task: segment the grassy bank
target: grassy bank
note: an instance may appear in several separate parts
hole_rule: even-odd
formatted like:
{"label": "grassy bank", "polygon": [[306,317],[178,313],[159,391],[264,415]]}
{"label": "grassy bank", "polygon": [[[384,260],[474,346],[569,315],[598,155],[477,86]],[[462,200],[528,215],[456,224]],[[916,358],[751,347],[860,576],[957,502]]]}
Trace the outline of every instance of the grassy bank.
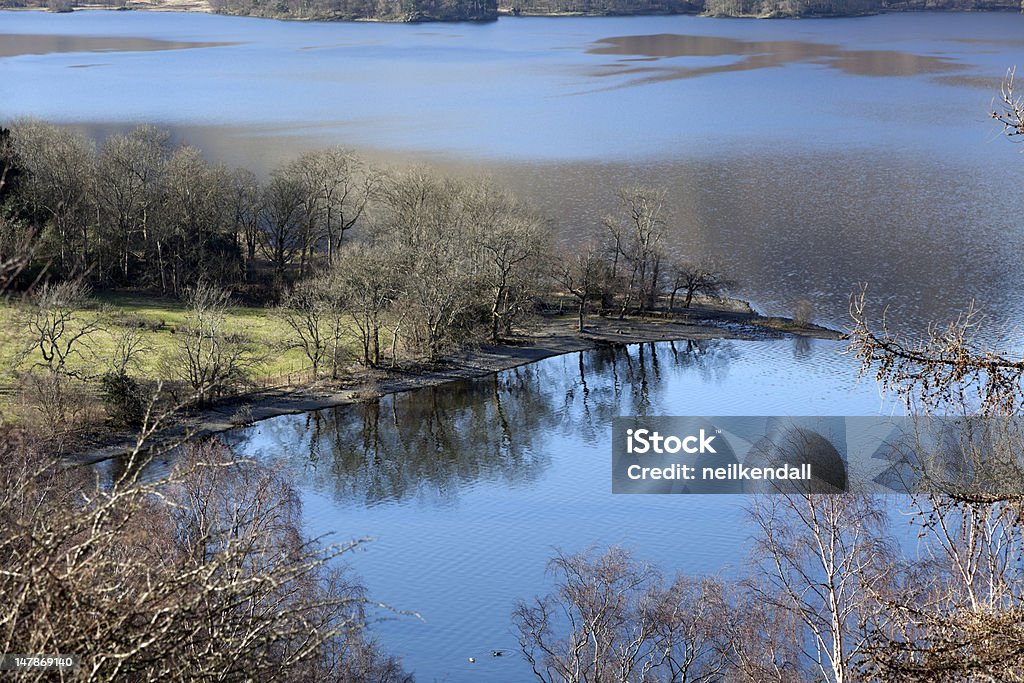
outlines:
{"label": "grassy bank", "polygon": [[[154,298],[140,295],[107,293],[94,296],[89,307],[79,312],[82,322],[96,323],[100,328],[89,337],[87,348],[70,360],[69,369],[87,376],[103,374],[105,361],[114,353],[119,334],[126,328],[138,329],[145,353],[139,354],[134,372],[144,377],[158,378],[162,376],[165,361],[174,351],[176,342],[175,335],[184,324],[187,312],[185,304],[179,300]],[[291,346],[288,327],[271,309],[260,307],[232,307],[228,313],[227,324],[232,330],[246,334],[258,350],[260,359],[257,375],[271,378],[304,370],[305,360],[302,351]],[[0,304],[0,324],[6,332],[6,337],[0,345],[0,365],[25,371],[39,359],[26,349],[32,345],[28,335],[18,330],[23,326],[17,306]]]}

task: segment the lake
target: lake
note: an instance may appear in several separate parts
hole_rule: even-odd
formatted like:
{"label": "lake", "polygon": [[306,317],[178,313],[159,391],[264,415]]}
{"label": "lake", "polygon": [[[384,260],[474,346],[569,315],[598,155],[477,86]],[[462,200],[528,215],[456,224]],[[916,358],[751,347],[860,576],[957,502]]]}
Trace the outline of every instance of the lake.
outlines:
{"label": "lake", "polygon": [[[876,313],[887,305],[893,326],[915,332],[974,300],[992,315],[984,332],[991,340],[1024,323],[1023,157],[987,116],[1002,75],[1024,55],[1024,17],[1013,14],[901,14],[837,20],[713,20],[696,17],[505,19],[489,24],[409,25],[293,23],[189,14],[91,11],[63,15],[0,11],[0,120],[30,115],[78,126],[98,138],[137,122],[159,121],[215,159],[265,170],[304,149],[331,144],[351,146],[382,163],[432,163],[460,174],[489,174],[541,207],[566,245],[595,234],[618,186],[644,182],[667,188],[673,212],[670,246],[680,255],[717,257],[740,282],[739,292],[766,313],[789,313],[800,299],[812,301],[818,322],[846,326],[848,294],[867,283]],[[554,552],[620,543],[668,571],[727,574],[742,568],[749,541],[742,498],[729,496],[612,496],[610,480],[610,418],[619,415],[877,415],[896,411],[835,342],[780,341],[655,344],[561,356],[482,379],[402,394],[355,406],[269,420],[229,436],[239,450],[295,474],[310,533],[376,539],[351,560],[375,598],[424,617],[390,617],[373,627],[383,643],[424,681],[523,681],[530,673],[519,656],[490,658],[492,649],[517,649],[508,618],[516,601],[547,591],[544,565]]]}
{"label": "lake", "polygon": [[[516,601],[544,593],[549,585],[544,566],[556,549],[572,552],[619,543],[670,574],[678,570],[727,576],[743,568],[750,539],[741,495],[612,495],[611,490],[611,418],[617,415],[879,415],[899,411],[881,396],[872,380],[859,381],[841,342],[761,342],[656,343],[559,356],[484,378],[394,395],[367,404],[271,419],[229,435],[237,450],[295,475],[309,532],[336,542],[367,535],[375,540],[349,560],[366,581],[371,595],[397,609],[418,611],[424,620],[393,616],[373,626],[386,649],[400,655],[421,681],[524,681],[530,677],[529,667],[520,657],[509,617]],[[506,658],[489,657],[492,649],[512,650]]]}
{"label": "lake", "polygon": [[1002,76],[1024,56],[1024,15],[911,13],[859,18],[807,20],[718,20],[696,17],[574,18],[506,18],[490,24],[407,25],[285,22],[192,14],[85,11],[65,15],[0,11],[0,119],[32,116],[79,125],[97,137],[136,122],[159,121],[218,160],[266,169],[306,148],[335,144],[351,146],[382,162],[428,162],[465,174],[487,174],[541,206],[559,237],[570,243],[597,232],[618,187],[641,182],[668,188],[672,211],[671,246],[678,255],[717,257],[740,283],[738,292],[766,312],[787,314],[799,300],[812,301],[818,321],[845,327],[848,295],[867,283],[877,313],[889,305],[892,325],[914,333],[974,301],[990,313],[990,337],[1024,322],[1022,212],[1024,159],[987,116]]}

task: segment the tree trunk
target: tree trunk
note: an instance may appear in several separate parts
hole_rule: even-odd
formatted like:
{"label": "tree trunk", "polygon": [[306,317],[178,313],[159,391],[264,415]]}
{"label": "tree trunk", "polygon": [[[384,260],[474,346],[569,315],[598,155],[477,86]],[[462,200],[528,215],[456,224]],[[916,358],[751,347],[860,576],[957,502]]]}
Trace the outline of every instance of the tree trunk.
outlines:
{"label": "tree trunk", "polygon": [[374,324],[372,328],[372,341],[373,363],[373,367],[378,367],[380,363],[380,355],[379,332],[379,325]]}

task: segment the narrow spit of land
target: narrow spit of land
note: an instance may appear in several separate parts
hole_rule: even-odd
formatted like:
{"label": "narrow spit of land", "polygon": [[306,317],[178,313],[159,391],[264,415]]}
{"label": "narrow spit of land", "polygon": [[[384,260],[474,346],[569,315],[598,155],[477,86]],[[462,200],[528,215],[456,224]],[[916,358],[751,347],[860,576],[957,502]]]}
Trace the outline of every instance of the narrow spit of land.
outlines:
{"label": "narrow spit of land", "polygon": [[[738,340],[751,341],[792,337],[838,340],[845,337],[841,332],[810,323],[802,324],[787,318],[763,316],[753,311],[745,302],[731,300],[714,305],[698,306],[673,316],[619,318],[587,316],[584,333],[577,332],[575,315],[544,316],[528,330],[507,339],[500,345],[480,345],[458,351],[436,362],[408,364],[395,368],[364,369],[350,372],[338,380],[324,380],[302,385],[267,388],[234,396],[205,409],[182,412],[146,439],[148,447],[166,446],[231,430],[281,415],[301,413],[373,400],[386,395],[488,375],[559,355],[596,349],[601,346],[674,341]],[[84,464],[93,464],[122,456],[137,446],[137,434],[118,433],[90,448],[79,450],[71,459]]]}

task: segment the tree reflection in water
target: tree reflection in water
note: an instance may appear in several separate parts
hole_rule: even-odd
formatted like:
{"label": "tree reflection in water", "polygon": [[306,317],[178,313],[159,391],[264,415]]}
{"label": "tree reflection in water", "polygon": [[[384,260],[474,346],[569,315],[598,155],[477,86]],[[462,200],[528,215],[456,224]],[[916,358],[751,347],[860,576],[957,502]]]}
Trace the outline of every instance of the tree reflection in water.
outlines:
{"label": "tree reflection in water", "polygon": [[670,387],[662,367],[667,364],[694,370],[704,379],[722,379],[736,351],[729,345],[712,340],[622,346],[610,345],[516,368],[485,377],[395,394],[349,406],[276,418],[230,436],[241,452],[271,458],[316,489],[347,505],[370,506],[416,500],[442,505],[454,503],[460,493],[480,482],[501,482],[513,487],[536,481],[558,454],[554,441],[561,435],[578,434],[595,447],[609,442],[612,418],[619,415],[645,415]]}

